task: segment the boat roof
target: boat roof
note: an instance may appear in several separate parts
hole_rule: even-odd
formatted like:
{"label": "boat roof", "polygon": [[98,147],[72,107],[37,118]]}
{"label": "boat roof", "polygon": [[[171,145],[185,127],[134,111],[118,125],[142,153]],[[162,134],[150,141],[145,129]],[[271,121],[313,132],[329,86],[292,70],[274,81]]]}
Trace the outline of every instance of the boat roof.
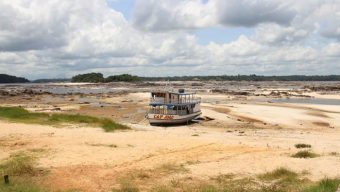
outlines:
{"label": "boat roof", "polygon": [[149,103],[149,106],[183,106],[188,105],[197,104],[197,102],[180,103],[175,103],[177,104],[173,103],[159,103],[153,102],[155,103]]}
{"label": "boat roof", "polygon": [[151,93],[167,93],[179,95],[188,95],[197,94],[194,92],[184,92],[184,93],[169,91],[151,91]]}
{"label": "boat roof", "polygon": [[196,94],[195,92],[186,92],[182,93],[176,92],[168,92],[171,94],[183,95],[187,95]]}

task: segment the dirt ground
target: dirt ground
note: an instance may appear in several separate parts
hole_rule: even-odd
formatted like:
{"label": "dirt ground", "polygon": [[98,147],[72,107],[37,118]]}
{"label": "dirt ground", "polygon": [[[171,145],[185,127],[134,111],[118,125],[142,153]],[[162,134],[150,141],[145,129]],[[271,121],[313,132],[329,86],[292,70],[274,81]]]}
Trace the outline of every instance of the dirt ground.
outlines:
{"label": "dirt ground", "polygon": [[[308,179],[317,180],[327,177],[340,177],[340,119],[340,107],[336,105],[323,105],[261,102],[253,100],[233,99],[233,96],[217,93],[198,93],[202,100],[202,115],[215,119],[187,125],[167,127],[159,127],[150,126],[144,118],[148,102],[148,93],[138,92],[121,95],[117,95],[102,97],[87,97],[91,101],[96,100],[95,105],[78,96],[37,96],[28,100],[19,96],[1,99],[1,106],[16,106],[21,105],[30,110],[35,111],[78,113],[110,118],[130,126],[132,130],[107,133],[101,129],[77,126],[54,127],[50,126],[19,124],[0,121],[0,159],[6,159],[9,155],[19,151],[39,151],[38,167],[50,170],[48,174],[39,182],[54,189],[79,189],[83,191],[110,191],[121,183],[121,179],[130,173],[139,170],[154,170],[154,179],[138,184],[147,188],[155,183],[162,183],[174,178],[180,178],[204,180],[223,174],[234,174],[238,176],[250,176],[270,171],[279,167],[285,167],[298,172],[308,171]],[[303,143],[312,145],[311,150],[321,156],[315,158],[305,159],[294,158],[290,156],[298,151],[293,145]],[[189,171],[167,174],[156,174],[158,168],[166,164],[181,165]],[[340,95],[333,94],[331,98],[340,98]],[[312,95],[318,96],[317,92]]]}

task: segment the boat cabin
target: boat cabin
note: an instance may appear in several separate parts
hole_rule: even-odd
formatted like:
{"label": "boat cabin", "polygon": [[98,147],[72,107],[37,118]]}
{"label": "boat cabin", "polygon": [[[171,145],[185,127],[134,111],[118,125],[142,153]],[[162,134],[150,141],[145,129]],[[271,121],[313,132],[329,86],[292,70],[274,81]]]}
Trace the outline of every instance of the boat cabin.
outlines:
{"label": "boat cabin", "polygon": [[186,115],[194,113],[196,111],[200,110],[199,108],[200,98],[195,97],[195,93],[189,92],[185,93],[183,89],[181,89],[177,92],[171,92],[159,91],[153,92],[151,93],[150,104],[150,108],[149,113],[153,114],[172,115]]}

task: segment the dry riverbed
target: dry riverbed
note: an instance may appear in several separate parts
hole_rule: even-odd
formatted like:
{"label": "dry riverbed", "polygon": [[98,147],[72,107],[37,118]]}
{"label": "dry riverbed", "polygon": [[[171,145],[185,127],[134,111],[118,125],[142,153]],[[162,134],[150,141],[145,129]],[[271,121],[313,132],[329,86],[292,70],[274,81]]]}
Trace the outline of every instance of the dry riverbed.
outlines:
{"label": "dry riverbed", "polygon": [[[202,100],[202,115],[214,119],[193,124],[171,127],[151,127],[144,118],[147,107],[149,86],[133,85],[135,91],[128,92],[91,94],[43,94],[3,96],[0,101],[1,106],[21,106],[31,111],[39,112],[81,114],[109,118],[132,128],[131,130],[117,131],[108,133],[99,128],[92,128],[79,125],[67,125],[60,127],[42,125],[13,123],[5,120],[0,121],[0,159],[4,161],[14,154],[24,152],[35,156],[38,169],[44,170],[48,173],[34,175],[34,182],[53,190],[108,191],[119,188],[125,185],[133,185],[142,190],[147,191],[164,184],[176,185],[176,182],[210,182],[216,177],[230,175],[237,178],[255,178],[259,175],[282,167],[303,175],[313,182],[325,178],[340,178],[340,105],[273,102],[269,99],[295,94],[304,97],[327,98],[340,99],[338,91],[326,92],[311,91],[306,88],[287,90],[279,84],[269,88],[261,84],[249,91],[249,87],[226,92],[224,88],[217,92],[207,85],[197,86],[183,85],[197,90]],[[306,150],[315,154],[315,158],[293,158],[293,154]],[[295,144],[309,144],[309,148],[296,148]]]}

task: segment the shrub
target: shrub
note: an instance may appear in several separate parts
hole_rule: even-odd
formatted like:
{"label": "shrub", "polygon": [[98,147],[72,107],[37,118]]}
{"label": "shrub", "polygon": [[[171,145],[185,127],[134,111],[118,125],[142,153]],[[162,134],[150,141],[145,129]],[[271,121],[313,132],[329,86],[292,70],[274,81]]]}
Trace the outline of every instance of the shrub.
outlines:
{"label": "shrub", "polygon": [[298,148],[311,148],[311,145],[309,144],[305,144],[299,143],[301,144],[295,144],[295,147]]}
{"label": "shrub", "polygon": [[318,154],[311,152],[307,150],[303,150],[305,151],[300,151],[292,155],[291,157],[298,158],[314,158],[319,156]]}

